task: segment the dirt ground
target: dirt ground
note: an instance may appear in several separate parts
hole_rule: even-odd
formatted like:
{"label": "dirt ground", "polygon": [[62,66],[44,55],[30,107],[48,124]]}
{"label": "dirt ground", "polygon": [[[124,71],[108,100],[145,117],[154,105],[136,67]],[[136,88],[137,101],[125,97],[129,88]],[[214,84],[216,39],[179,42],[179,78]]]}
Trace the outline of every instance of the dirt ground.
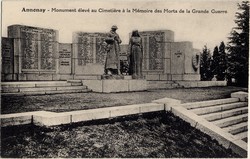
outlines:
{"label": "dirt ground", "polygon": [[243,90],[247,91],[246,88],[234,87],[211,87],[207,88],[196,88],[182,89],[184,88],[176,89],[156,90],[141,92],[114,93],[105,94],[99,93],[84,93],[62,94],[49,95],[27,96],[1,96],[1,113],[3,114],[24,112],[44,110],[58,112],[77,110],[91,109],[104,107],[117,106],[127,105],[132,104],[147,103],[157,99],[163,98],[167,97],[181,100],[183,103],[188,102],[200,101],[207,100],[225,98],[230,97],[230,93]]}
{"label": "dirt ground", "polygon": [[1,141],[1,156],[11,158],[18,157],[31,158],[44,157],[49,158],[53,157],[70,158],[88,158],[92,157],[96,158],[105,157],[119,158],[123,157],[130,158],[169,158],[173,157],[177,158],[181,157],[198,158],[235,158],[239,156],[226,149],[219,145],[217,141],[213,140],[207,135],[195,129],[179,118],[170,113],[158,112],[160,113],[153,113],[145,114],[142,116],[132,116],[124,118],[118,118],[111,120],[96,121],[95,123],[82,123],[64,126],[58,126],[50,128],[35,127],[30,125],[2,128]]}

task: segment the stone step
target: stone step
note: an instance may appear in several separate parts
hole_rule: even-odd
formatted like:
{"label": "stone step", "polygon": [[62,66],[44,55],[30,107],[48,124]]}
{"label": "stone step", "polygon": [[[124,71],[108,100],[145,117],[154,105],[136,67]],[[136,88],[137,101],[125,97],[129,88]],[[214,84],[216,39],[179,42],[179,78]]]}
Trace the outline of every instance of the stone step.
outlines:
{"label": "stone step", "polygon": [[72,86],[71,83],[63,82],[65,83],[39,83],[35,84],[35,87],[51,87],[64,86]]}
{"label": "stone step", "polygon": [[223,128],[226,127],[237,124],[242,122],[246,122],[248,119],[248,114],[244,114],[236,116],[226,118],[219,120],[215,120],[217,121],[211,122],[213,123],[219,127]]}
{"label": "stone step", "polygon": [[83,89],[81,90],[64,90],[50,91],[46,91],[45,94],[56,94],[71,93],[80,93],[91,92],[91,90],[87,89]]}
{"label": "stone step", "polygon": [[1,85],[2,88],[6,88],[11,87],[15,88],[30,87],[35,87],[50,86],[63,86],[67,85],[65,86],[70,85],[65,81],[34,81],[36,82],[32,81],[28,81],[30,82],[2,82]]}
{"label": "stone step", "polygon": [[82,83],[82,80],[67,80],[68,83]]}
{"label": "stone step", "polygon": [[50,91],[65,90],[80,90],[87,89],[87,87],[85,86],[69,86],[65,87],[45,87],[29,88],[19,88],[20,92],[39,92],[39,91],[43,92]]}
{"label": "stone step", "polygon": [[69,87],[56,87],[56,90],[82,90],[87,89],[87,86],[73,86]]}
{"label": "stone step", "polygon": [[247,144],[248,140],[248,137],[246,137],[241,140],[245,141]]}
{"label": "stone step", "polygon": [[223,128],[224,131],[225,129],[225,131],[234,135],[239,133],[242,132],[247,131],[248,127],[247,129],[248,123],[249,122],[243,122],[241,123],[240,123],[233,125]]}
{"label": "stone step", "polygon": [[234,109],[224,111],[215,113],[208,114],[202,115],[202,117],[209,121],[212,121],[225,118],[228,117],[238,115],[240,114],[244,114],[248,112],[248,107],[246,106],[247,107],[242,107]]}
{"label": "stone step", "polygon": [[148,84],[171,84],[175,82],[171,81],[152,81],[148,80],[147,83]]}
{"label": "stone step", "polygon": [[198,115],[210,114],[211,113],[219,112],[227,110],[229,110],[233,109],[247,106],[247,102],[238,102],[236,103],[224,104],[211,106],[202,108],[195,109],[191,109],[192,112]]}
{"label": "stone step", "polygon": [[63,90],[67,90],[72,89],[70,90],[81,89],[85,89],[86,86],[82,86],[82,82],[80,83],[68,83],[65,81],[49,81],[45,82],[3,82],[1,85],[1,93],[9,93],[28,92],[37,92],[41,91],[43,92],[48,91]]}
{"label": "stone step", "polygon": [[237,102],[240,100],[237,98],[226,98],[228,99],[224,99],[212,100],[199,102],[187,103],[182,104],[182,106],[186,108],[187,109],[192,109],[206,107],[214,105],[225,104],[230,103]]}
{"label": "stone step", "polygon": [[171,84],[151,84],[146,86],[148,87],[146,88],[151,89],[161,89],[172,88]]}
{"label": "stone step", "polygon": [[234,135],[237,139],[242,139],[240,140],[247,138],[248,137],[248,133],[249,132],[245,131],[243,132],[242,132],[238,134]]}
{"label": "stone step", "polygon": [[147,84],[147,88],[150,89],[170,89],[175,88],[179,88],[181,87],[177,84],[173,83],[161,83],[163,84],[159,83],[153,83],[151,84]]}
{"label": "stone step", "polygon": [[3,93],[0,95],[14,95],[19,96],[34,95],[42,95],[53,94],[57,94],[72,93],[83,93],[90,92],[92,91],[88,89],[85,89],[81,90],[55,90],[39,91],[24,92],[14,93]]}
{"label": "stone step", "polygon": [[[50,81],[46,82],[22,82],[24,83],[19,82],[15,82],[11,83],[12,82],[6,82],[2,84],[1,85],[1,92],[4,93],[16,93],[25,91],[34,89],[34,91],[39,90],[44,90],[42,89],[49,90],[55,90],[55,87],[66,87],[78,86],[82,86],[82,83],[68,83],[65,81]],[[65,88],[67,89],[69,88]],[[37,88],[39,89],[36,89]]]}

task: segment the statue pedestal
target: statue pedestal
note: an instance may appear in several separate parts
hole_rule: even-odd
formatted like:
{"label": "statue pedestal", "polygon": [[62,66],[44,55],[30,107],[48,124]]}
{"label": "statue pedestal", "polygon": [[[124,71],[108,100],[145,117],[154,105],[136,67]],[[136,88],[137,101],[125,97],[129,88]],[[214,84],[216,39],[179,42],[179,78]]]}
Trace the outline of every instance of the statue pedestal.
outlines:
{"label": "statue pedestal", "polygon": [[147,90],[147,81],[143,79],[103,79],[99,80],[82,80],[83,85],[85,85],[94,92],[109,93],[121,92],[125,92],[142,91]]}

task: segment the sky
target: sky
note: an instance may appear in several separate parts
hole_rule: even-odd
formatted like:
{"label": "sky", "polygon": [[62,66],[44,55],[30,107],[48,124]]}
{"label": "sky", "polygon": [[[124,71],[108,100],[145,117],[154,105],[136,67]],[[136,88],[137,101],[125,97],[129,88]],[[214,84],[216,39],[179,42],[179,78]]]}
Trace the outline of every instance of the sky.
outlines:
{"label": "sky", "polygon": [[[109,32],[112,25],[117,25],[118,27],[117,33],[119,34],[123,44],[127,44],[129,39],[129,34],[132,30],[136,29],[140,31],[167,30],[172,30],[175,34],[175,41],[189,41],[193,42],[193,47],[202,50],[203,46],[207,45],[211,50],[222,41],[227,42],[227,38],[232,29],[235,25],[235,13],[237,10],[237,3],[241,1],[212,0],[208,1],[188,0],[169,1],[163,0],[157,0],[153,1],[147,0],[130,0],[122,1],[108,0],[104,1],[98,0],[27,0],[2,0],[2,36],[7,38],[7,26],[17,24],[54,29],[59,31],[59,43],[72,43],[72,33],[76,31],[91,32]],[[52,12],[52,8],[61,9],[86,9],[96,9],[98,12]],[[125,13],[109,13],[98,11],[100,9],[114,9],[121,10],[125,9]],[[45,13],[39,12],[23,12],[24,7],[26,9],[46,9]],[[153,13],[140,13],[132,12],[133,9],[148,10],[152,10]],[[210,13],[196,13],[200,10],[205,11],[207,10]],[[161,13],[156,13],[155,9],[163,11]],[[212,13],[212,10],[219,11],[221,13]],[[180,9],[185,12],[181,14]],[[127,12],[128,8],[131,12]],[[176,14],[172,10],[176,10]],[[187,12],[188,9],[190,13]]]}

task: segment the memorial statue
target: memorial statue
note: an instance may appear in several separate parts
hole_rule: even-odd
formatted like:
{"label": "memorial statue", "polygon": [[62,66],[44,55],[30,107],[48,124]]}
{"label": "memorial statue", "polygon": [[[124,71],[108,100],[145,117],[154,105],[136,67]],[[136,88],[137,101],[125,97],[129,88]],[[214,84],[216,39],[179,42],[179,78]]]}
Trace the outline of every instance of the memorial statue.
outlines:
{"label": "memorial statue", "polygon": [[129,71],[132,76],[133,79],[143,78],[142,71],[142,66],[143,52],[142,39],[139,34],[137,29],[132,32],[132,35],[129,41],[128,51],[130,62],[130,71]]}
{"label": "memorial statue", "polygon": [[107,44],[106,48],[107,52],[107,54],[105,64],[105,71],[104,69],[105,75],[110,75],[108,74],[115,75],[120,75],[120,59],[119,61],[120,45],[118,45],[122,42],[119,36],[116,32],[117,28],[118,29],[116,25],[113,25],[110,32],[108,34],[107,39],[106,37],[105,41]]}

